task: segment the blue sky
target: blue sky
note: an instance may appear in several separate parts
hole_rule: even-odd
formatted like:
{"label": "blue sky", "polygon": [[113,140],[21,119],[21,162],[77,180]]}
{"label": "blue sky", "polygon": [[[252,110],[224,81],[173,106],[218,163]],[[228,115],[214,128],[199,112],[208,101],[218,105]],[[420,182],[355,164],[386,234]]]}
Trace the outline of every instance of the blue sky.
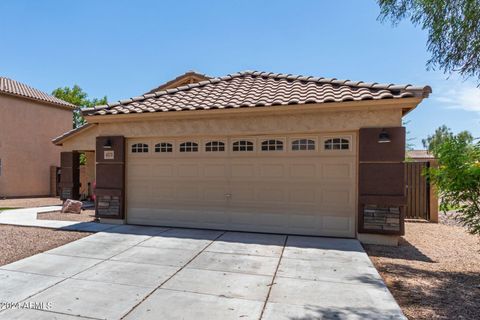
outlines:
{"label": "blue sky", "polygon": [[437,71],[427,71],[425,65],[429,57],[426,47],[426,33],[406,21],[395,27],[377,21],[379,9],[375,1],[324,1],[302,0],[291,1],[273,0],[243,0],[121,1],[2,0],[0,4],[2,39],[0,46],[0,75],[12,78],[48,92],[60,86],[80,85],[92,98],[107,95],[109,101],[136,96],[189,70],[217,76],[244,70],[256,70],[309,75],[374,82],[430,84],[434,93],[405,118],[409,122],[407,127],[417,147],[421,147],[421,139],[444,123],[455,131],[468,130],[480,137],[480,92],[474,81],[464,81],[456,75],[449,77]]}

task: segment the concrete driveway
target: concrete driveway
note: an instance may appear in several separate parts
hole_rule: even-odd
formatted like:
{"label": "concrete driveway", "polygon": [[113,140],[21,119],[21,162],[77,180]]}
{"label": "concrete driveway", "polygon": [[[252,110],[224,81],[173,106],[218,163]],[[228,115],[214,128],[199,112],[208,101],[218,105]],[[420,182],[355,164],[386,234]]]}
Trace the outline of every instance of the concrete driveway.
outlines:
{"label": "concrete driveway", "polygon": [[[357,240],[200,230],[129,226],[118,226],[46,252],[0,267],[0,302],[5,310],[0,312],[0,319],[153,319],[157,320],[182,319],[208,320],[247,319],[301,320],[322,319],[406,319]],[[9,303],[18,309],[7,309]]]}

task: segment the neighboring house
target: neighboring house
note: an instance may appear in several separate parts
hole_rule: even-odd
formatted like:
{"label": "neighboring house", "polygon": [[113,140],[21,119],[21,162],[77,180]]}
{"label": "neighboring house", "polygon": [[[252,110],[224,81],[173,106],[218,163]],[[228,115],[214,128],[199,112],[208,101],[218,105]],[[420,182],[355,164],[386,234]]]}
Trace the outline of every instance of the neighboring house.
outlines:
{"label": "neighboring house", "polygon": [[51,139],[72,128],[72,112],[74,106],[64,101],[12,79],[0,77],[0,198],[7,197],[46,196],[52,194],[51,177],[50,171],[52,166],[59,166],[60,148],[51,144]]}
{"label": "neighboring house", "polygon": [[[62,185],[64,198],[78,195],[78,179],[70,175],[78,164],[78,151],[87,152],[96,156],[96,178],[97,214],[102,221],[147,225],[189,227],[358,238],[366,242],[394,243],[403,232],[403,208],[406,202],[404,178],[405,132],[401,119],[431,93],[430,87],[369,83],[364,82],[247,71],[216,78],[188,73],[158,88],[163,90],[83,111],[88,124],[79,129],[68,132],[53,141],[62,147]],[[178,83],[185,84],[175,88],[170,87]]]}

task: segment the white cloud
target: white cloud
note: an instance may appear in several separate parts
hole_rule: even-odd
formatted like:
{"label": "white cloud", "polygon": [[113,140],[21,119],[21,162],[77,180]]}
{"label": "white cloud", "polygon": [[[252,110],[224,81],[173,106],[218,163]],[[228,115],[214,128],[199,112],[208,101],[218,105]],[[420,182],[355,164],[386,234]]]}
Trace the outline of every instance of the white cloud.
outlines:
{"label": "white cloud", "polygon": [[480,88],[471,82],[463,81],[456,79],[449,79],[443,81],[439,84],[434,92],[437,91],[438,93],[436,96],[435,100],[439,102],[448,108],[462,109],[467,111],[478,112],[480,113]]}

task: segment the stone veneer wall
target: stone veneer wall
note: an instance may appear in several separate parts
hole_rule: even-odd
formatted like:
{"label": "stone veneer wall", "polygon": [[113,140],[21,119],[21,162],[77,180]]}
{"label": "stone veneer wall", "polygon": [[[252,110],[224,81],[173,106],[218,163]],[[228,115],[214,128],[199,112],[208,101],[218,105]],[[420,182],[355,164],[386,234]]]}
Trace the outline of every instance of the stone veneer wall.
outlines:
{"label": "stone veneer wall", "polygon": [[103,196],[99,196],[97,199],[98,202],[97,209],[98,214],[104,216],[116,216],[120,215],[120,197],[116,196],[104,195]]}
{"label": "stone veneer wall", "polygon": [[364,229],[371,230],[398,231],[400,231],[400,207],[383,206],[371,205],[366,205],[363,211]]}
{"label": "stone veneer wall", "polygon": [[64,187],[61,188],[61,193],[60,197],[62,200],[71,199],[72,197],[72,188]]}

